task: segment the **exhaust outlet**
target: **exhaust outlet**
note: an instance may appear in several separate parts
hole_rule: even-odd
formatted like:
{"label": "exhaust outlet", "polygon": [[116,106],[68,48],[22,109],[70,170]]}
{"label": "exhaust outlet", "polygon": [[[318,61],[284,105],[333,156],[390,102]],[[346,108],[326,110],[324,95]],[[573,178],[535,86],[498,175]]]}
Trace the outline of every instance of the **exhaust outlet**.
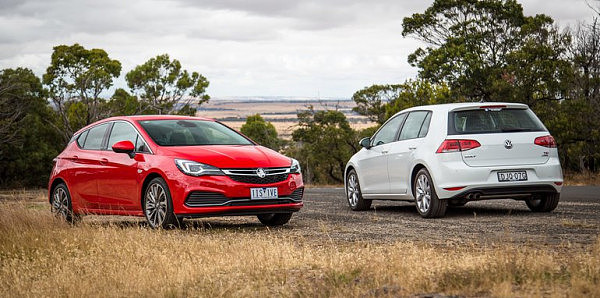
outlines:
{"label": "exhaust outlet", "polygon": [[481,196],[481,195],[480,193],[477,193],[473,194],[473,199],[475,200],[479,200]]}

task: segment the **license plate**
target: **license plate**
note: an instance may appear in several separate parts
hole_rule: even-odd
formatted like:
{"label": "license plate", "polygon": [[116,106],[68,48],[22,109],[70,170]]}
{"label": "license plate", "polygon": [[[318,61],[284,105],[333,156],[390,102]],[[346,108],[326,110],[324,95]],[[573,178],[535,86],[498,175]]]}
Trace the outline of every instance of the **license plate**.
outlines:
{"label": "license plate", "polygon": [[527,175],[526,171],[506,171],[504,172],[499,172],[497,173],[499,182],[503,182],[522,181],[527,181]]}
{"label": "license plate", "polygon": [[251,193],[251,198],[252,200],[261,199],[277,199],[278,197],[278,188],[276,187],[270,187],[268,188],[252,188],[250,189]]}

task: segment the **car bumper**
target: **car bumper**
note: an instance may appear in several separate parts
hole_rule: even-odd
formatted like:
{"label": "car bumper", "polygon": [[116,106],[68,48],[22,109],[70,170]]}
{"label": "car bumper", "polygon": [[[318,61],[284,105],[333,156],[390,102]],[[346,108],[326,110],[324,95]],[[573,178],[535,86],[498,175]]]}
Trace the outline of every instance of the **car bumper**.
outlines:
{"label": "car bumper", "polygon": [[[548,163],[537,165],[526,165],[494,167],[472,167],[468,166],[461,161],[445,163],[441,164],[438,169],[433,169],[435,186],[436,193],[440,199],[452,199],[464,197],[471,193],[478,193],[477,199],[487,199],[509,197],[516,197],[520,195],[525,195],[537,193],[560,193],[563,181],[562,171],[558,160],[554,161],[551,159]],[[528,181],[499,182],[498,177],[498,173],[504,171],[526,171]]]}
{"label": "car bumper", "polygon": [[[286,213],[299,211],[303,206],[303,193],[304,187],[301,174],[290,174],[285,181],[267,184],[252,184],[237,182],[226,176],[213,176],[195,177],[184,175],[179,175],[168,181],[171,189],[174,213],[179,216],[186,217],[200,217],[220,215],[253,215],[269,213]],[[266,187],[276,187],[278,191],[278,199],[251,200],[250,188],[264,188]]]}

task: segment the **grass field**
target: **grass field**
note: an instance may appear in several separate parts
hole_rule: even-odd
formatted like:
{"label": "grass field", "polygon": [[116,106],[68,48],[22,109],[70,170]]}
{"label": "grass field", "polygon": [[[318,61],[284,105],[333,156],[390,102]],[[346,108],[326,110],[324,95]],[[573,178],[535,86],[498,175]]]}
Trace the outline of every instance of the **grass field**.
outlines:
{"label": "grass field", "polygon": [[308,238],[297,236],[292,225],[284,228],[271,229],[258,226],[243,226],[207,227],[201,224],[174,230],[152,230],[135,221],[87,221],[73,227],[50,216],[42,193],[17,192],[3,195],[0,204],[0,297],[36,296],[84,297],[89,296],[199,296],[206,297],[307,296],[330,297],[369,296],[404,296],[435,293],[445,295],[488,296],[547,296],[600,297],[600,241],[585,247],[564,243],[560,245],[512,244],[505,243],[434,246],[425,242],[404,242],[384,243],[344,241],[333,241],[327,237],[327,229],[321,229],[322,237]]}

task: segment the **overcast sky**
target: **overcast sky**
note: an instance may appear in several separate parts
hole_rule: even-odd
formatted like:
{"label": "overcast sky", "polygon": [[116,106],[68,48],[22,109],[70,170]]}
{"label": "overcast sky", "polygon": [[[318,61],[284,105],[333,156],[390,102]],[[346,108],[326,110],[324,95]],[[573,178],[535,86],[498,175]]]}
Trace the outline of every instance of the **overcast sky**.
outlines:
{"label": "overcast sky", "polygon": [[[211,83],[207,93],[213,97],[236,96],[271,96],[350,97],[355,91],[372,84],[399,83],[415,75],[417,71],[406,63],[407,55],[421,45],[415,39],[401,37],[403,17],[425,10],[433,1],[395,0],[322,0],[300,1],[270,0],[195,0],[151,1],[129,0],[0,0],[0,68],[28,67],[41,76],[49,65],[52,48],[57,45],[78,43],[87,48],[105,49],[111,58],[119,60],[123,66],[121,78],[114,83],[119,87],[126,87],[123,75],[134,67],[159,54],[166,53],[182,62],[183,68],[204,74]],[[562,26],[590,20],[594,14],[584,0],[522,0],[526,15],[544,13],[551,16]]]}

